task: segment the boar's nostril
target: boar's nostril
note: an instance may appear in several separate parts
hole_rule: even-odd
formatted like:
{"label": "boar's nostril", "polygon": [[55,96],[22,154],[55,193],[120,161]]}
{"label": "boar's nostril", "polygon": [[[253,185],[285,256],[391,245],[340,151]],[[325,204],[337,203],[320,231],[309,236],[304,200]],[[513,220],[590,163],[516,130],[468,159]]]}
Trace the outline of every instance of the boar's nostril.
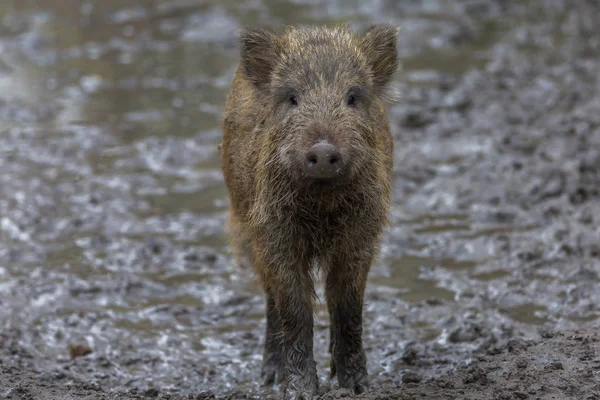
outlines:
{"label": "boar's nostril", "polygon": [[307,176],[316,179],[330,179],[340,175],[342,171],[343,163],[341,154],[335,146],[329,143],[320,142],[314,145],[308,150],[306,154],[305,171]]}

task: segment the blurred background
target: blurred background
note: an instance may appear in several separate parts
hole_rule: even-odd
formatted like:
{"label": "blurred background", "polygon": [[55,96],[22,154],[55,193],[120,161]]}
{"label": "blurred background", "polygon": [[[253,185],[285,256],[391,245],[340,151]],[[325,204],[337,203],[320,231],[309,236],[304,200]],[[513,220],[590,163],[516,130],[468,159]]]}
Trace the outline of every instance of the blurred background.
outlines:
{"label": "blurred background", "polygon": [[[365,343],[374,387],[399,387],[408,371],[424,378],[442,375],[480,351],[490,351],[511,339],[536,337],[550,330],[597,325],[600,312],[600,246],[598,197],[600,184],[599,7],[596,1],[428,0],[421,1],[227,0],[2,0],[0,8],[0,357],[5,365],[18,365],[63,385],[76,378],[111,389],[193,393],[203,390],[260,396],[258,382],[264,326],[264,300],[250,272],[239,270],[231,256],[224,227],[228,203],[217,154],[221,114],[238,59],[237,30],[244,25],[323,24],[346,22],[359,31],[378,21],[400,25],[398,47],[402,65],[396,84],[402,91],[402,101],[389,109],[396,145],[393,222],[386,231],[381,257],[371,274],[365,311]],[[321,382],[328,385],[327,317],[321,285],[316,321],[316,354]]]}

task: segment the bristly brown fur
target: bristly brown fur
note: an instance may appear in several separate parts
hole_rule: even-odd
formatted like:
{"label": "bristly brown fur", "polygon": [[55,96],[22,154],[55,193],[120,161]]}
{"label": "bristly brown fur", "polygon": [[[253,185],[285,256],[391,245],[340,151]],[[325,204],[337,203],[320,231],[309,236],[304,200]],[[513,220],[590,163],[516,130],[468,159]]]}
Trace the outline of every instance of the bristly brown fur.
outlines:
{"label": "bristly brown fur", "polygon": [[[332,323],[331,333],[332,373],[337,373],[340,385],[359,393],[367,389],[366,359],[362,347],[362,307],[367,275],[377,253],[381,231],[386,223],[390,205],[393,146],[386,109],[391,81],[398,66],[396,47],[397,28],[387,25],[375,25],[359,36],[344,25],[335,27],[287,27],[279,34],[267,29],[245,29],[240,33],[241,57],[224,113],[221,164],[231,202],[230,221],[233,236],[232,243],[241,262],[250,263],[259,275],[266,293],[267,305],[267,329],[262,373],[266,383],[283,380],[286,396],[315,395],[317,382],[312,351],[312,324],[313,266],[319,266],[326,278],[326,295]],[[306,178],[299,167],[303,153],[324,135],[337,146],[349,166],[347,177],[329,185],[318,185]],[[347,100],[351,94],[353,98],[352,106]],[[294,107],[288,100],[293,97]]]}

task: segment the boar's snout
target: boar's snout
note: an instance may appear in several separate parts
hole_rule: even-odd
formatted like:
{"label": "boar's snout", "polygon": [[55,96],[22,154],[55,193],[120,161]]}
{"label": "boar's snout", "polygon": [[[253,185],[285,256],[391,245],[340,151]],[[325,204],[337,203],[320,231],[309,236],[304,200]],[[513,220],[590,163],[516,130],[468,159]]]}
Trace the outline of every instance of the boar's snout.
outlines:
{"label": "boar's snout", "polygon": [[344,171],[344,161],[342,155],[337,147],[327,141],[322,141],[315,144],[306,152],[304,166],[305,173],[307,177],[318,180],[329,180],[334,179],[342,175]]}

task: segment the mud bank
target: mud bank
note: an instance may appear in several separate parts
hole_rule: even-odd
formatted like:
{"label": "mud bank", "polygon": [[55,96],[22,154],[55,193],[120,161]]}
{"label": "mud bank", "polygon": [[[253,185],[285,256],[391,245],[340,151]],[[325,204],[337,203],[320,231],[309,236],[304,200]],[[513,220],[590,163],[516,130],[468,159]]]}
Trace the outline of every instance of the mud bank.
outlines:
{"label": "mud bank", "polygon": [[[591,400],[600,398],[600,336],[595,329],[556,333],[546,332],[541,340],[511,340],[504,346],[491,348],[476,355],[472,361],[442,377],[424,381],[416,372],[403,375],[404,389],[374,391],[358,396],[353,396],[343,389],[333,390],[321,396],[320,400],[347,399],[383,400],[424,398],[429,399],[564,399],[568,398]],[[2,365],[0,371],[1,396],[9,400],[69,400],[73,399],[94,400],[194,399],[199,400],[221,399],[226,400],[248,399],[248,395],[236,393],[225,396],[216,395],[210,391],[184,397],[163,393],[153,388],[143,392],[132,390],[122,393],[111,393],[96,385],[84,382],[71,376],[68,371],[35,374],[24,371],[23,366],[19,367]],[[406,355],[405,360],[410,364],[418,363],[418,359]],[[18,348],[12,347],[12,351],[19,353]],[[21,356],[28,356],[21,351]],[[3,354],[5,361],[8,354]]]}

